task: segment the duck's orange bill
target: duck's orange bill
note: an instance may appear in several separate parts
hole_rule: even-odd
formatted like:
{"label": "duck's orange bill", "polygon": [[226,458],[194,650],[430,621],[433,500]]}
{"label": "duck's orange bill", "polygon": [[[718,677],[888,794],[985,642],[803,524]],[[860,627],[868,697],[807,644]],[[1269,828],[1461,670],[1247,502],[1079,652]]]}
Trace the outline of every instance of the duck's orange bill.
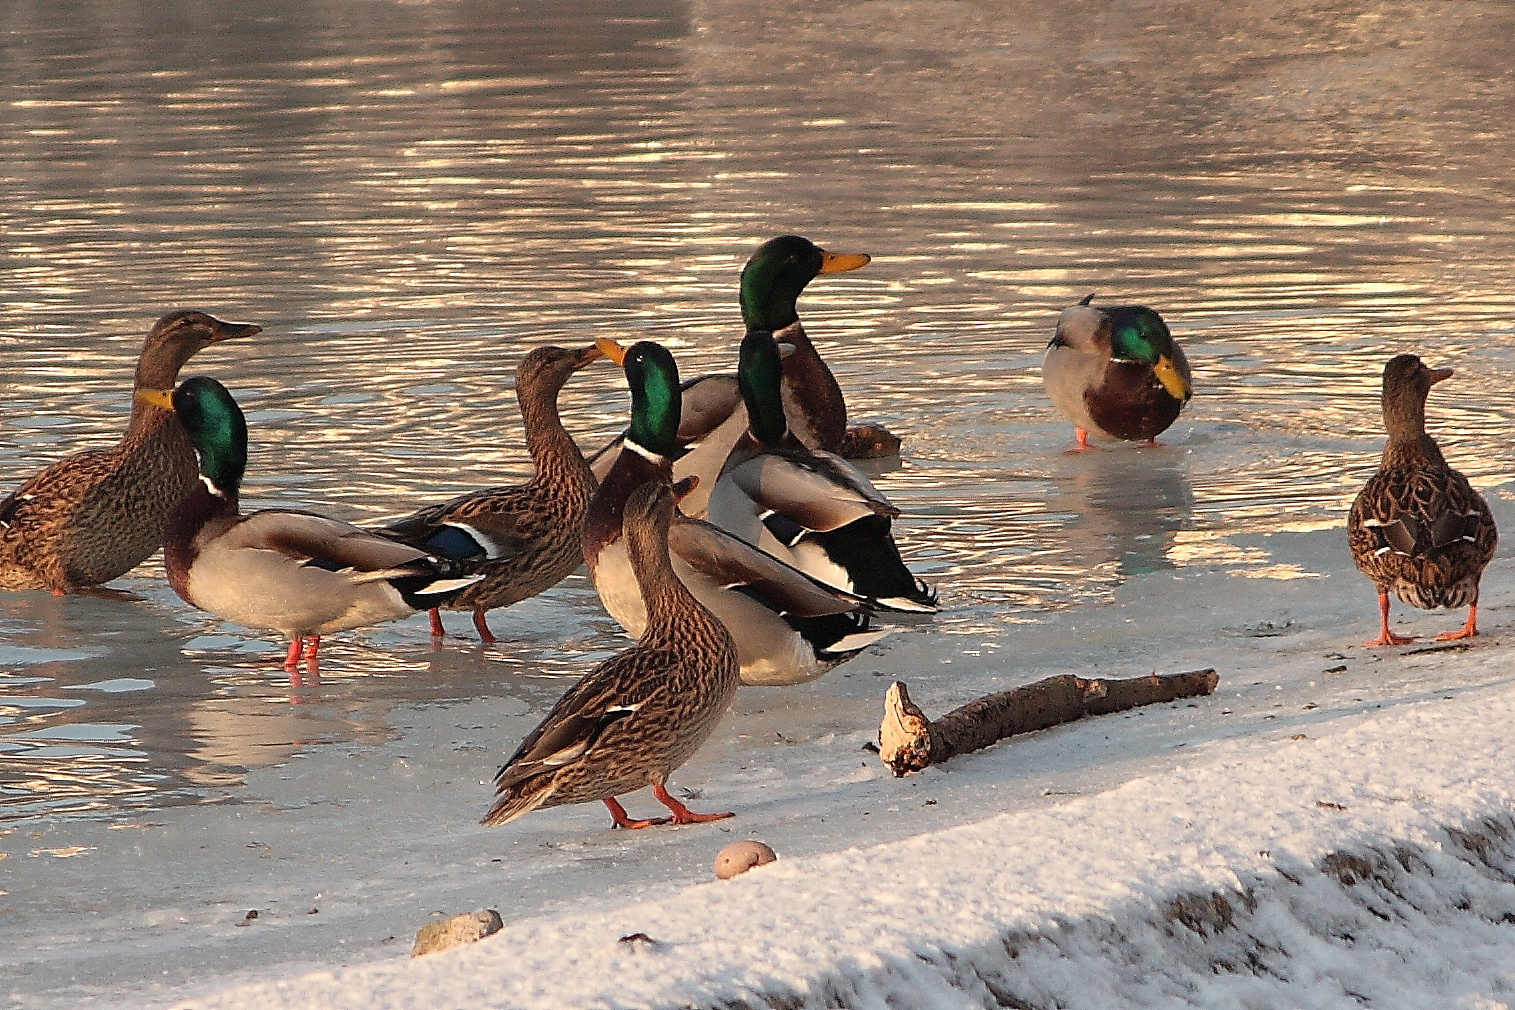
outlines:
{"label": "duck's orange bill", "polygon": [[598,338],[595,342],[596,348],[614,363],[619,366],[623,366],[627,349],[611,338]]}
{"label": "duck's orange bill", "polygon": [[872,260],[868,254],[848,254],[827,252],[823,251],[823,261],[820,274],[828,274],[849,271],[866,265]]}
{"label": "duck's orange bill", "polygon": [[671,485],[671,489],[675,497],[675,502],[680,502],[695,490],[699,484],[699,478],[695,475],[689,475]]}
{"label": "duck's orange bill", "polygon": [[142,389],[136,391],[135,398],[142,402],[168,410],[173,410],[172,396],[173,390],[163,389]]}
{"label": "duck's orange bill", "polygon": [[1450,377],[1454,374],[1454,369],[1450,368],[1442,369],[1429,369],[1430,375],[1430,383],[1434,384]]}

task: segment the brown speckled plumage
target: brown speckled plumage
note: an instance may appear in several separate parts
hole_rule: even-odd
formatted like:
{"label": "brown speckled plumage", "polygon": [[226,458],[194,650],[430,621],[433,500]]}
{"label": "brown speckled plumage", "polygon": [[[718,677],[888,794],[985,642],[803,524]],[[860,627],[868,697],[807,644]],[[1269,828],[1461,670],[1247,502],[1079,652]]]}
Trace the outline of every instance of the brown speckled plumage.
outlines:
{"label": "brown speckled plumage", "polygon": [[603,800],[616,812],[615,797],[651,785],[660,792],[669,775],[692,756],[719,723],[739,684],[735,645],[722,623],[696,601],[674,574],[668,556],[668,529],[674,514],[674,493],[667,483],[655,482],[638,487],[625,506],[624,530],[632,565],[648,604],[648,624],[637,643],[593,669],[563,696],[495,777],[498,798],[482,822],[498,826],[537,808]]}
{"label": "brown speckled plumage", "polygon": [[[197,481],[198,468],[194,449],[172,411],[134,400],[130,422],[118,446],[78,453],[51,464],[0,503],[0,588],[11,590],[49,589],[58,592],[101,584],[126,573],[161,548],[167,517]],[[199,350],[220,340],[259,333],[258,325],[225,323],[201,312],[179,310],[159,318],[147,336],[137,366],[133,390],[172,388],[183,365]]]}
{"label": "brown speckled plumage", "polygon": [[1430,370],[1414,355],[1399,355],[1386,365],[1383,381],[1383,408],[1388,437],[1379,470],[1358,494],[1348,516],[1348,540],[1355,564],[1378,586],[1384,624],[1380,645],[1405,641],[1387,631],[1387,594],[1392,593],[1404,602],[1421,609],[1473,607],[1463,638],[1476,633],[1476,610],[1481,574],[1495,553],[1498,532],[1487,504],[1465,477],[1446,463],[1436,442],[1425,432],[1425,401],[1431,385],[1453,374],[1450,369]]}
{"label": "brown speckled plumage", "polygon": [[485,578],[454,599],[447,609],[474,611],[482,634],[484,612],[535,596],[559,583],[583,562],[580,541],[584,518],[598,483],[576,444],[560,422],[556,396],[571,375],[601,355],[593,346],[577,351],[548,346],[531,351],[517,369],[516,391],[524,422],[527,446],[537,472],[525,485],[492,488],[467,494],[385,525],[386,534],[421,549],[438,551],[434,538],[448,526],[469,531],[470,540],[486,541],[493,558],[464,564],[465,572],[483,574]]}

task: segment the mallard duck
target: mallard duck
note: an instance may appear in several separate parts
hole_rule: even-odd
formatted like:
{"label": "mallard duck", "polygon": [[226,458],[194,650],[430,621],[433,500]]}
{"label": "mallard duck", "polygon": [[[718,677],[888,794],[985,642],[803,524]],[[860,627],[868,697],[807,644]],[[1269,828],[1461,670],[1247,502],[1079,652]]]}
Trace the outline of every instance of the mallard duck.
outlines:
{"label": "mallard duck", "polygon": [[[134,399],[129,424],[117,447],[84,451],[54,462],[0,502],[0,588],[11,590],[49,590],[59,595],[78,588],[95,586],[122,576],[160,549],[168,516],[197,480],[195,450],[172,412]],[[134,389],[172,388],[183,365],[198,351],[223,340],[257,334],[261,326],[226,322],[197,311],[175,311],[160,317],[148,333],[135,371]]]}
{"label": "mallard duck", "polygon": [[675,493],[666,482],[654,481],[635,489],[624,504],[624,537],[629,560],[647,603],[648,619],[636,644],[598,665],[569,690],[526,738],[494,778],[498,797],[482,823],[497,826],[538,808],[602,800],[609,808],[616,828],[640,828],[671,819],[631,820],[616,797],[650,785],[659,801],[669,808],[675,825],[731,818],[731,813],[695,814],[666,791],[666,778],[692,756],[715,729],[734,696],[739,680],[735,645],[725,626],[692,596],[670,567],[668,535],[675,512]]}
{"label": "mallard duck", "polygon": [[1157,312],[1144,306],[1092,307],[1093,293],[1063,312],[1043,360],[1043,383],[1057,409],[1074,424],[1078,451],[1091,449],[1088,439],[1145,441],[1156,447],[1156,436],[1170,427],[1192,395],[1192,381],[1187,359]]}
{"label": "mallard duck", "polygon": [[1431,386],[1453,375],[1453,369],[1430,369],[1415,355],[1403,354],[1390,359],[1383,372],[1382,409],[1388,437],[1379,470],[1357,495],[1349,513],[1347,528],[1350,548],[1357,567],[1377,585],[1381,625],[1380,637],[1366,646],[1400,645],[1413,641],[1414,637],[1394,635],[1389,628],[1389,591],[1404,602],[1421,609],[1469,607],[1466,623],[1460,630],[1436,636],[1439,641],[1475,637],[1480,576],[1494,555],[1497,543],[1496,523],[1486,502],[1461,473],[1447,465],[1437,444],[1425,431],[1425,402]]}
{"label": "mallard duck", "polygon": [[[463,562],[465,571],[484,576],[446,605],[449,609],[472,610],[474,624],[483,642],[496,641],[486,622],[486,611],[525,600],[555,586],[583,562],[580,543],[584,517],[597,482],[576,444],[561,424],[556,398],[569,377],[602,355],[596,346],[574,351],[548,346],[532,350],[517,368],[516,393],[524,422],[527,447],[537,472],[525,485],[493,488],[463,495],[384,525],[384,533],[417,548]],[[432,634],[438,638],[444,633],[437,609],[431,611]]]}
{"label": "mallard duck", "polygon": [[[888,631],[870,631],[868,608],[858,597],[825,587],[790,566],[706,522],[676,515],[669,533],[673,568],[689,591],[724,623],[735,640],[744,684],[785,685],[810,681],[884,636]],[[625,350],[612,340],[597,341],[606,355],[624,367],[632,398],[632,422],[622,453],[592,499],[583,533],[583,554],[605,609],[632,635],[640,635],[647,623],[646,608],[622,539],[622,513],[630,494],[648,480],[670,480],[681,406],[677,367],[666,348],[644,340]]]}
{"label": "mallard duck", "polygon": [[140,390],[137,397],[175,412],[200,456],[200,479],[170,516],[164,543],[165,566],[171,586],[186,603],[246,627],[274,629],[292,640],[285,666],[293,671],[307,638],[306,663],[314,670],[321,635],[397,619],[445,603],[483,576],[460,575],[455,563],[344,522],[300,510],[270,509],[240,514],[238,497],[247,457],[247,426],[240,408],[225,387],[211,378],[193,377],[174,390]]}
{"label": "mallard duck", "polygon": [[896,611],[936,612],[936,594],[907,570],[891,533],[891,521],[901,514],[855,467],[831,453],[807,448],[788,431],[780,394],[781,367],[779,350],[770,331],[752,329],[741,343],[738,374],[749,426],[728,457],[709,499],[709,521],[820,581]]}
{"label": "mallard duck", "polygon": [[[740,302],[746,328],[772,330],[783,351],[783,401],[789,427],[803,444],[850,458],[872,458],[897,454],[900,440],[876,424],[848,428],[846,406],[839,384],[805,333],[797,313],[797,298],[817,275],[856,270],[871,261],[869,255],[829,253],[803,237],[788,235],[766,241],[751,257],[741,273]],[[684,402],[677,443],[684,453],[675,464],[675,475],[700,477],[699,485],[680,506],[687,515],[704,516],[707,498],[727,454],[748,427],[735,375],[713,374],[686,381],[682,386]],[[599,479],[604,480],[620,450],[619,437],[593,456],[590,463]]]}

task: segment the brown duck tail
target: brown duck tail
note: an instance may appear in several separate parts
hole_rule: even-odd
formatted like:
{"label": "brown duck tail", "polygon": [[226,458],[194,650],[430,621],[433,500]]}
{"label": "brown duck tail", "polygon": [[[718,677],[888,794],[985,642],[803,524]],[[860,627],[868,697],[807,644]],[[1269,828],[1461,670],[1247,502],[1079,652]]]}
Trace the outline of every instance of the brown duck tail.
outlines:
{"label": "brown duck tail", "polygon": [[539,775],[514,784],[501,793],[480,823],[486,826],[499,826],[524,815],[542,806],[549,798],[554,790],[554,782],[551,775]]}

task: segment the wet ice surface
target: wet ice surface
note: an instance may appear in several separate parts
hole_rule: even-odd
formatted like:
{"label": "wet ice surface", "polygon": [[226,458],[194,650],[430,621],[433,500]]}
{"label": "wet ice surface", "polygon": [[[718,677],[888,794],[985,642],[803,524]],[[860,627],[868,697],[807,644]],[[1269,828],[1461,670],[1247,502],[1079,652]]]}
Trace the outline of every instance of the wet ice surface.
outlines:
{"label": "wet ice surface", "polygon": [[[908,562],[943,589],[944,610],[809,688],[742,692],[730,723],[677,779],[791,857],[895,838],[1103,788],[1180,762],[1206,741],[1257,736],[1493,678],[1501,628],[1501,561],[1490,572],[1478,649],[1375,661],[1354,645],[1373,632],[1372,592],[1347,561],[1339,525],[1380,444],[1376,373],[1389,354],[1412,348],[1459,373],[1432,393],[1431,430],[1506,519],[1512,454],[1510,76],[1505,48],[1459,40],[1515,38],[1507,11],[1456,2],[1429,11],[1141,7],[868,3],[834,12],[708,4],[575,9],[547,21],[478,4],[379,4],[341,33],[345,3],[124,16],[94,4],[18,12],[5,39],[1,206],[12,268],[0,280],[8,320],[0,337],[0,485],[10,486],[69,448],[109,443],[123,425],[131,364],[150,320],[179,304],[265,325],[257,339],[210,348],[186,372],[215,374],[238,394],[253,427],[248,504],[306,504],[348,519],[373,519],[526,473],[510,375],[530,345],[651,336],[671,343],[688,374],[730,367],[738,333],[735,276],[756,242],[784,230],[876,257],[864,271],[817,280],[800,307],[859,417],[904,435],[904,457],[878,468],[877,483],[907,513],[898,533]],[[500,647],[455,638],[433,650],[420,618],[327,641],[320,682],[291,686],[277,666],[281,644],[187,609],[152,564],[115,584],[140,600],[7,594],[0,606],[0,912],[18,1001],[42,1006],[205,981],[205,974],[389,957],[429,912],[497,905],[508,919],[648,897],[705,874],[723,827],[624,838],[603,832],[603,810],[557,810],[492,833],[471,826],[488,803],[488,775],[570,680],[621,643],[582,576],[493,620]],[[864,752],[886,683],[901,676],[930,712],[1051,673],[1211,667],[1223,673],[1214,701],[1058,730],[999,751],[969,772],[890,782]],[[1160,308],[1194,363],[1197,397],[1159,449],[1062,456],[1072,434],[1041,395],[1038,361],[1059,309],[1090,292]],[[563,396],[566,423],[591,446],[623,424],[626,394],[610,368],[576,377]],[[1460,616],[1408,614],[1409,627],[1446,631]]]}

